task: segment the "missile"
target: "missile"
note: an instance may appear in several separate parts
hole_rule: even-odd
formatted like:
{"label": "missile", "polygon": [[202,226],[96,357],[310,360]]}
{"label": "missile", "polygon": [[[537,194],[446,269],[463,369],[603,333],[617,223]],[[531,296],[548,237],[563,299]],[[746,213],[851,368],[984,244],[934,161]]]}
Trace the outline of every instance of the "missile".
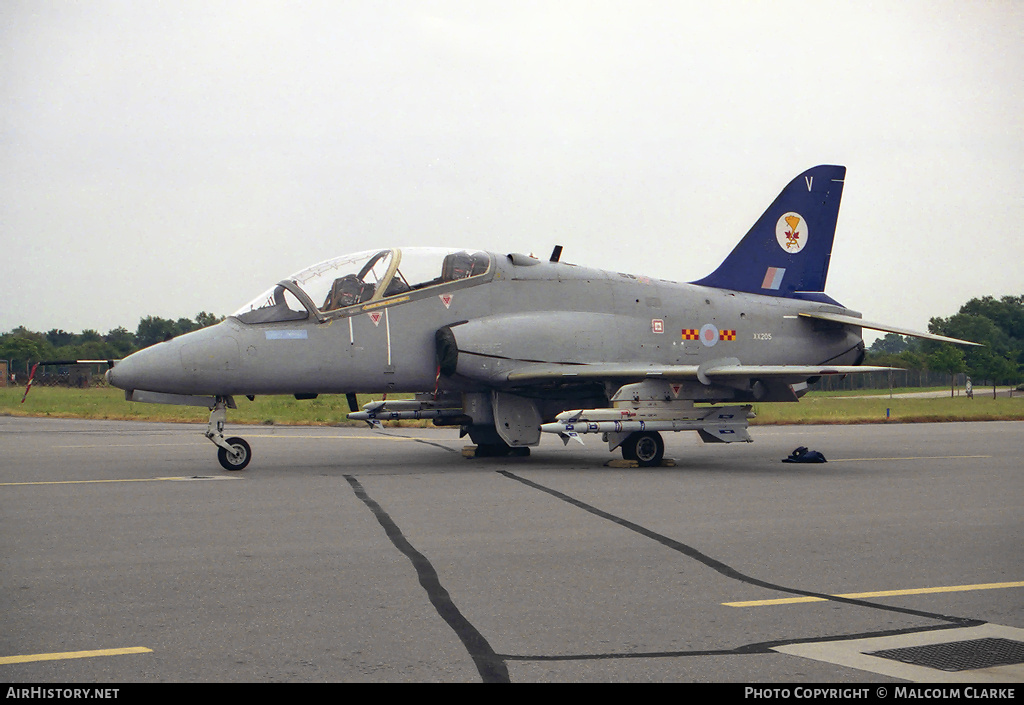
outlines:
{"label": "missile", "polygon": [[542,432],[558,434],[565,442],[573,438],[581,443],[580,434],[627,434],[639,432],[682,431],[698,431],[703,439],[722,442],[751,441],[747,431],[748,419],[754,416],[749,406],[725,406],[676,409],[629,408],[613,408],[569,411],[556,415],[556,421],[540,425]]}
{"label": "missile", "polygon": [[746,427],[745,419],[734,424],[722,423],[711,423],[701,420],[664,420],[606,421],[596,421],[582,420],[574,422],[553,422],[540,425],[542,432],[564,435],[600,433],[621,433],[667,431],[678,431],[708,429],[730,429],[734,426],[737,431]]}
{"label": "missile", "polygon": [[460,408],[422,409],[414,410],[392,410],[385,408],[360,411],[347,414],[347,419],[369,422],[375,420],[414,420],[442,418],[460,416],[465,412]]}

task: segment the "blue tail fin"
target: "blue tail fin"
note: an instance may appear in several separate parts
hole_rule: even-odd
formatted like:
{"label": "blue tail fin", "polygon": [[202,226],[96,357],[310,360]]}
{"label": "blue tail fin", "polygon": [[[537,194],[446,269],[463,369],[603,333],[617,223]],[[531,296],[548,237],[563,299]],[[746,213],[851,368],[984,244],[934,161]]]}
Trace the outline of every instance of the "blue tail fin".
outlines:
{"label": "blue tail fin", "polygon": [[719,267],[710,275],[693,284],[766,295],[834,302],[823,294],[831,253],[846,169],[842,166],[821,165],[808,170],[791,181]]}

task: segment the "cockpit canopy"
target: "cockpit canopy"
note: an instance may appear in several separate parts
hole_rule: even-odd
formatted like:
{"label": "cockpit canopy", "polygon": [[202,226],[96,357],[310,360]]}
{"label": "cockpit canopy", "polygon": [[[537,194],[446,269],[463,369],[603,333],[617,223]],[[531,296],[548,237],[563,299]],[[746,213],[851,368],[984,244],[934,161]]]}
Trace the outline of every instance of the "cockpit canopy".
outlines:
{"label": "cockpit canopy", "polygon": [[350,307],[391,300],[396,303],[405,299],[402,295],[410,295],[424,289],[483,275],[491,270],[491,257],[483,251],[434,248],[404,248],[367,251],[346,255],[322,262],[292,275],[232,314],[244,323],[255,323],[306,319],[310,314],[319,319],[341,315]]}

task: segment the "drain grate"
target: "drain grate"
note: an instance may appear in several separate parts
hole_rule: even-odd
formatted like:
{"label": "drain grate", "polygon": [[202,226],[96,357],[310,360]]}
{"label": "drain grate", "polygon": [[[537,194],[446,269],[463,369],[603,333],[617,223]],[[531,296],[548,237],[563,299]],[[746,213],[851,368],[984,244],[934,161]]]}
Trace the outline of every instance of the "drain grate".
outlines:
{"label": "drain grate", "polygon": [[873,652],[867,654],[916,665],[952,672],[1024,663],[1024,642],[1000,638],[984,638],[978,639],[920,646],[890,649]]}

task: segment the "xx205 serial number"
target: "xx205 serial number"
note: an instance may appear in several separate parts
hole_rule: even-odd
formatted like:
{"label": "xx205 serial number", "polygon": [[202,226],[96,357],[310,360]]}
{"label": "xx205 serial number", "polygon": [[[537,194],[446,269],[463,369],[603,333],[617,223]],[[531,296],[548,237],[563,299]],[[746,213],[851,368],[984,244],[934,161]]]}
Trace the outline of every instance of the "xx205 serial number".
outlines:
{"label": "xx205 serial number", "polygon": [[753,340],[766,341],[770,341],[772,338],[772,334],[769,332],[764,332],[760,333],[753,333]]}

